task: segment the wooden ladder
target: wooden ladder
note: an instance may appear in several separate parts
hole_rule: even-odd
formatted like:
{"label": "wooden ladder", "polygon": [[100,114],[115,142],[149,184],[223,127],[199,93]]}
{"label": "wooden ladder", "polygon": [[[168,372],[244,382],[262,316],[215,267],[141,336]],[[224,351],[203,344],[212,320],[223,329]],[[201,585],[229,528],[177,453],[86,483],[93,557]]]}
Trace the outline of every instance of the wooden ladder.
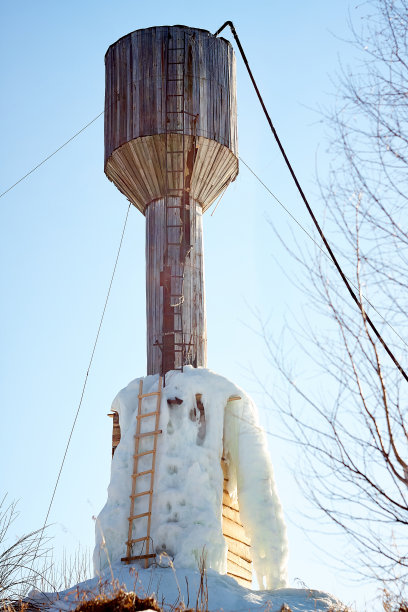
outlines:
{"label": "wooden ladder", "polygon": [[188,362],[188,354],[191,349],[185,338],[183,320],[184,284],[184,267],[186,258],[191,249],[190,228],[190,206],[189,195],[186,185],[185,169],[187,156],[186,145],[185,75],[186,51],[186,41],[184,33],[181,39],[169,37],[167,48],[165,112],[165,142],[166,146],[165,169],[165,222],[166,228],[164,250],[164,262],[161,278],[163,289],[163,332],[160,345],[162,352],[162,365],[161,372],[165,380],[165,374],[171,370],[182,370],[184,364]]}
{"label": "wooden ladder", "polygon": [[[130,498],[130,509],[128,535],[126,556],[122,558],[122,562],[129,563],[136,560],[144,560],[146,569],[150,559],[157,555],[153,552],[149,552],[149,549],[151,540],[150,535],[154,480],[156,459],[157,441],[157,435],[163,432],[158,429],[159,425],[161,397],[162,393],[162,377],[159,376],[158,390],[154,392],[143,394],[143,379],[139,383],[138,406],[136,433],[134,437],[135,441],[135,452],[133,456],[133,460],[132,486]],[[133,534],[134,521],[147,517],[147,527],[146,536],[134,539]],[[142,414],[142,407],[143,399],[152,396],[157,396],[156,410],[154,411]],[[135,500],[145,496],[149,496],[148,511],[140,514],[135,514]],[[139,458],[150,454],[152,457],[151,469],[138,471]],[[137,483],[139,478],[150,474],[150,486],[148,490],[137,492]],[[153,431],[141,432],[141,427],[142,419],[155,417],[155,425]],[[153,438],[153,448],[140,453],[140,439],[149,437]],[[144,554],[132,555],[132,548],[135,543],[143,543],[141,551]]]}

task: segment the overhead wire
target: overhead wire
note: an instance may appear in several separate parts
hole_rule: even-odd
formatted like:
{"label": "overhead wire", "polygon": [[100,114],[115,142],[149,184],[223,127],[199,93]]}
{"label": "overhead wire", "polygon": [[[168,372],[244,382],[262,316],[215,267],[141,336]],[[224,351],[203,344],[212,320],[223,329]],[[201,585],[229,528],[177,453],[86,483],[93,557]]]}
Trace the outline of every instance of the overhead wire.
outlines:
{"label": "overhead wire", "polygon": [[383,347],[405,380],[408,382],[408,375],[401,365],[369,316],[365,311],[362,304],[353,290],[329,244],[316,218],[290,162],[271,119],[254,77],[237,33],[232,21],[227,21],[215,32],[214,36],[217,37],[225,27],[230,27],[253,86],[275,140],[293,179],[300,195],[327,250],[350,295],[361,312],[364,319],[368,324]]}
{"label": "overhead wire", "polygon": [[82,405],[90,371],[93,361],[96,348],[98,342],[110,295],[118,263],[127,224],[131,203],[129,203],[126,214],[124,223],[118,248],[114,266],[105,300],[103,309],[92,350],[84,380],[81,393],[80,398],[76,412],[67,441],[55,484],[49,504],[39,540],[31,567],[32,568],[38,553],[42,538],[50,513],[58,486],[69,448],[74,431]]}
{"label": "overhead wire", "polygon": [[[239,159],[265,189],[276,201],[315,245],[326,258],[331,262],[333,261],[329,255],[307,230],[296,218],[290,211],[262,180],[248,164],[239,155]],[[367,297],[363,294],[360,294],[365,301],[376,313],[401,341],[408,349],[408,344],[402,337],[388,320],[381,314]],[[351,286],[358,292],[358,289],[351,279],[346,276],[347,279]]]}
{"label": "overhead wire", "polygon": [[219,205],[229,185],[231,181],[229,180],[228,180],[225,185],[220,196],[212,211],[210,216],[213,216]]}
{"label": "overhead wire", "polygon": [[1,198],[8,193],[44,164],[60,151],[82,133],[100,117],[104,114],[104,110],[100,113],[84,126],[65,142],[54,151],[46,157],[23,176],[3,192],[0,194],[0,198]]}

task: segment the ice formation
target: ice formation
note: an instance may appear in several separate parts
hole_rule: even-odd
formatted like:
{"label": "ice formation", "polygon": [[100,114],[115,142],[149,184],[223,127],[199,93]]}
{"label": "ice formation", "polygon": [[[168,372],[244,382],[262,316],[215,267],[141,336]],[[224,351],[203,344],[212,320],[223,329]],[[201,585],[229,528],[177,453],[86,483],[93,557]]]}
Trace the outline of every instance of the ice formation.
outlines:
{"label": "ice formation", "polygon": [[[238,496],[241,518],[250,539],[254,570],[259,586],[267,589],[287,586],[287,547],[286,528],[263,432],[259,427],[255,405],[245,392],[225,378],[207,369],[185,366],[183,373],[175,371],[167,375],[161,401],[160,426],[154,487],[151,535],[156,553],[165,552],[172,558],[176,568],[196,568],[201,554],[205,550],[207,567],[225,575],[227,569],[227,545],[222,533],[222,507],[223,475],[220,462],[223,455],[228,463],[230,496]],[[121,440],[112,460],[108,499],[97,520],[94,559],[94,572],[99,573],[110,563],[118,562],[126,553],[135,432],[140,378],[136,379],[118,393],[111,408],[119,413]],[[157,391],[158,375],[143,378],[143,393]],[[146,535],[146,519],[138,519],[134,523],[133,539]],[[135,514],[147,512],[148,495],[136,499]],[[157,396],[143,399],[142,410],[147,413],[155,410]],[[148,470],[151,465],[151,454],[139,458],[138,471]],[[205,411],[205,423],[196,410],[196,394],[200,394]],[[152,431],[152,421],[150,417],[142,419],[143,431]],[[141,438],[140,452],[151,447],[151,439]],[[149,489],[150,477],[146,475],[140,478],[143,490]],[[167,400],[177,398],[183,402],[169,404]],[[238,395],[241,400],[227,401],[233,395]]]}

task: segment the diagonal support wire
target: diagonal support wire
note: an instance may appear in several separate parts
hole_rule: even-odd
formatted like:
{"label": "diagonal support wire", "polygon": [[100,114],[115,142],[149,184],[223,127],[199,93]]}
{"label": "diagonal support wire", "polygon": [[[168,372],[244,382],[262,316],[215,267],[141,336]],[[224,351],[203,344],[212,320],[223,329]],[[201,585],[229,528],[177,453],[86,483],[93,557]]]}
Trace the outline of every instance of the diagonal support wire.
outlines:
{"label": "diagonal support wire", "polygon": [[274,126],[271,119],[251,70],[246,56],[232,21],[226,21],[214,34],[215,37],[219,35],[224,28],[230,27],[256,93],[265,115],[276,142],[303,201],[324,244],[338,272],[350,295],[377,338],[405,380],[408,382],[408,375],[395,356],[369,316],[351,286],[329,244],[318,222],[294,171]]}

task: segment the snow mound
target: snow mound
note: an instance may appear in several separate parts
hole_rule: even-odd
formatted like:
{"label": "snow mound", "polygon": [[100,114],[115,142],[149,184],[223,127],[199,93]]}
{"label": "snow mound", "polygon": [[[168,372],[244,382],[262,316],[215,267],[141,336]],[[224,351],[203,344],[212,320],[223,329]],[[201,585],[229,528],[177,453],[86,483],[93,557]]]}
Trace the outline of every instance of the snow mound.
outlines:
{"label": "snow mound", "polygon": [[[102,592],[107,594],[114,593],[120,584],[126,591],[134,591],[140,597],[154,595],[159,603],[165,610],[169,610],[178,602],[195,607],[200,581],[199,570],[151,567],[147,569],[136,569],[119,563],[104,572],[101,576],[81,583],[63,592],[42,594],[32,593],[30,597],[31,603],[44,603],[50,612],[59,611],[70,612],[82,601],[91,599]],[[323,612],[340,607],[340,602],[330,594],[309,589],[279,588],[281,589],[255,591],[242,587],[232,578],[220,575],[212,569],[207,574],[208,600],[208,611],[213,612],[220,610],[224,612],[279,612],[283,604],[287,604],[293,612]]]}
{"label": "snow mound", "polygon": [[[220,460],[224,456],[228,464],[230,496],[238,498],[241,519],[251,542],[254,571],[259,585],[265,589],[287,587],[287,545],[286,528],[263,432],[259,427],[256,407],[250,397],[241,389],[225,378],[207,369],[185,366],[183,372],[174,371],[166,375],[166,385],[162,394],[157,456],[153,501],[151,536],[155,552],[168,554],[176,568],[196,568],[204,550],[207,567],[221,574],[227,573],[227,545],[222,532],[222,509],[223,477]],[[119,413],[121,440],[112,461],[108,499],[97,520],[94,559],[95,572],[99,573],[125,556],[128,535],[131,483],[140,378],[136,379],[118,393],[111,408]],[[143,393],[152,393],[158,389],[158,375],[143,377]],[[133,539],[146,536],[146,518],[134,521]],[[148,494],[136,498],[135,515],[148,511]],[[143,399],[142,412],[149,413],[156,409],[157,395]],[[139,458],[138,471],[150,470],[151,454]],[[149,490],[151,476],[147,474],[138,480],[138,491]],[[141,420],[145,432],[154,430],[152,416]],[[141,438],[139,453],[152,447],[151,438]],[[200,394],[205,413],[204,418],[196,408],[196,394]],[[239,396],[239,400],[229,401],[230,396]]]}

